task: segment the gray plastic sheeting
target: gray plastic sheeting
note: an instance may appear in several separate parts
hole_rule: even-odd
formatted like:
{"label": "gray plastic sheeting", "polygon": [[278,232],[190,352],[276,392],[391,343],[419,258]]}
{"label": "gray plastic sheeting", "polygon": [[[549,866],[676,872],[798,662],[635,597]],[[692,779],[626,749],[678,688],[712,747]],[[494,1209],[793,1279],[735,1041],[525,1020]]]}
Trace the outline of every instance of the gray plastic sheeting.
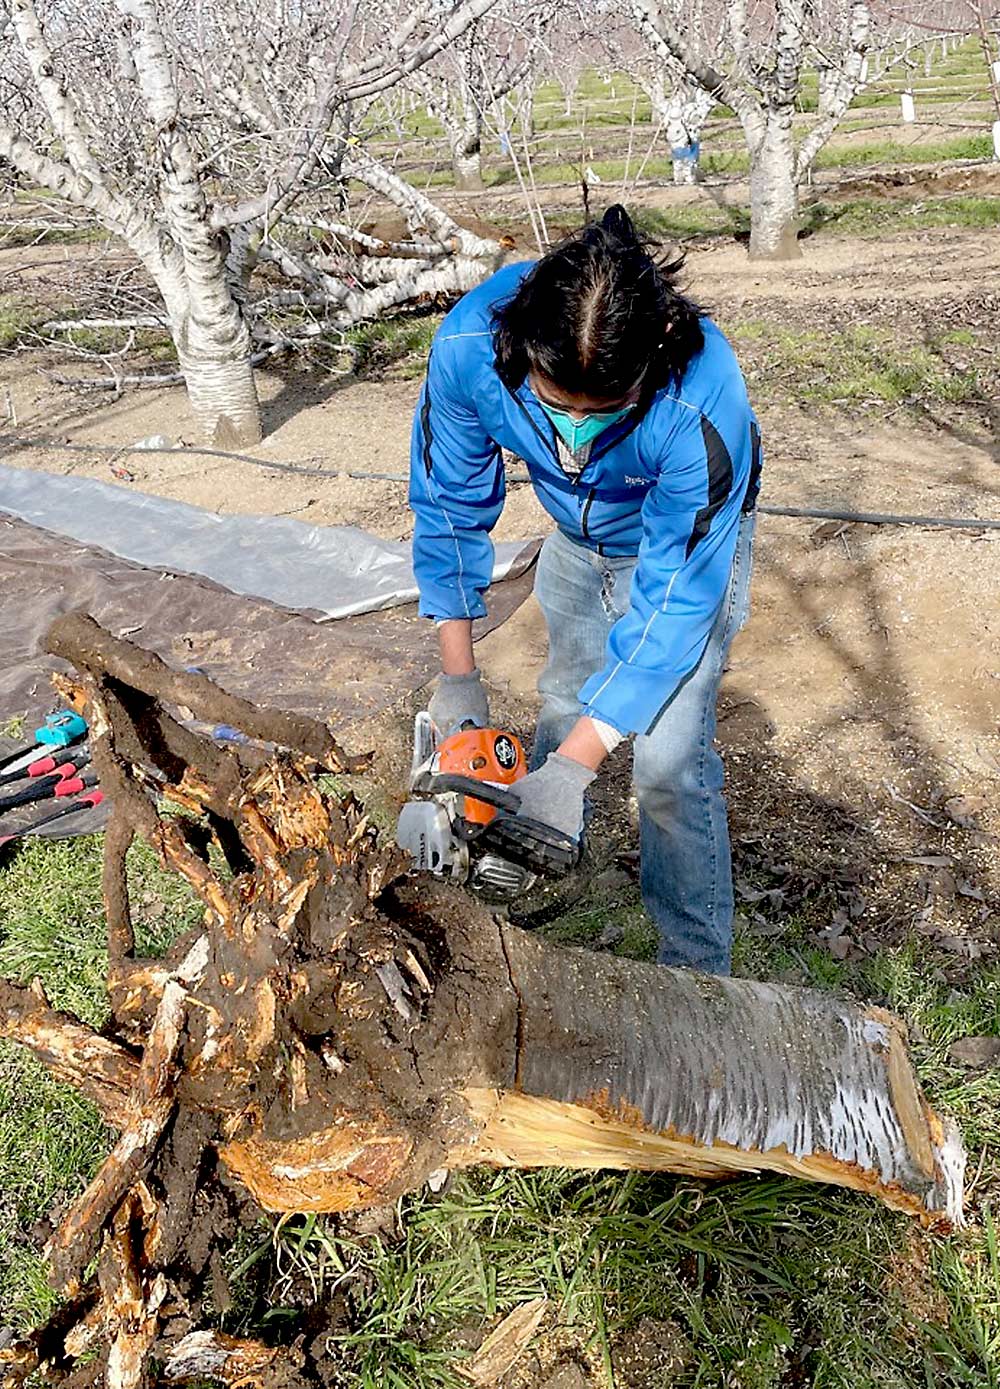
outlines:
{"label": "gray plastic sheeting", "polygon": [[[0,510],[41,528],[111,552],[147,568],[206,577],[235,593],[262,598],[291,609],[314,612],[326,620],[402,605],[418,597],[409,543],[384,541],[354,526],[312,526],[288,518],[246,515],[220,515],[197,507],[86,478],[67,477],[0,465]],[[493,581],[505,576],[524,547],[524,541],[497,545]]]}

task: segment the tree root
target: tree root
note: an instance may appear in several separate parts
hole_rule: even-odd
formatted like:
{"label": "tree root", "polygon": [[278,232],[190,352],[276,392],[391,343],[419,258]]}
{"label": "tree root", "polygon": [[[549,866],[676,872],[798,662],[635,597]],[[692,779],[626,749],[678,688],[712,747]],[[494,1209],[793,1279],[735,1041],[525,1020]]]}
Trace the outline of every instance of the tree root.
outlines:
{"label": "tree root", "polygon": [[[955,1132],[931,1111],[914,1080],[897,1020],[812,991],[703,976],[553,947],[496,920],[461,893],[405,878],[402,855],[379,840],[355,798],[324,795],[313,780],[313,768],[358,768],[321,723],[254,707],[192,673],[179,673],[76,613],[54,624],[49,648],[75,662],[91,728],[93,757],[114,806],[105,860],[113,1030],[106,1038],[50,1008],[41,993],[0,984],[0,1035],[12,1037],[95,1102],[121,1136],[89,1187],[72,1205],[48,1245],[54,1282],[70,1298],[64,1318],[1,1354],[17,1383],[34,1373],[57,1379],[96,1346],[111,1389],[138,1389],[155,1359],[166,1381],[210,1380],[297,1389],[322,1377],[305,1352],[279,1350],[198,1327],[200,1310],[242,1210],[335,1212],[391,1202],[438,1170],[477,1163],[661,1169],[703,1176],[766,1170],[868,1190],[931,1225],[961,1220],[962,1151]],[[161,962],[136,957],[123,860],[136,831],[191,885],[204,907],[203,923]],[[227,721],[277,748],[273,755],[217,749],[178,722],[178,705],[211,722]],[[207,856],[209,840],[223,850],[233,875],[220,879]],[[165,817],[163,801],[185,812]]]}

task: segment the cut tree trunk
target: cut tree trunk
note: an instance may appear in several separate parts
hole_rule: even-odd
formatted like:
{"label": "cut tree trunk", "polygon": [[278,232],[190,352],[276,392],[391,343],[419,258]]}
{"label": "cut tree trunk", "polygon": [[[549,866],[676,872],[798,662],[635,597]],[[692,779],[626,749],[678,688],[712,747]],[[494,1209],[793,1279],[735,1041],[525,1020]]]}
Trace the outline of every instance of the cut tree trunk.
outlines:
{"label": "cut tree trunk", "polygon": [[[380,842],[356,801],[322,794],[312,772],[354,767],[321,724],[256,708],[108,633],[82,614],[55,622],[48,649],[77,665],[83,683],[61,682],[59,691],[89,712],[94,763],[113,806],[105,869],[113,1023],[104,1037],[52,1012],[37,994],[6,987],[2,1029],[88,1092],[122,1136],[101,1171],[70,1208],[50,1244],[55,1283],[81,1310],[49,1362],[63,1368],[79,1345],[103,1344],[111,1384],[138,1387],[148,1356],[170,1366],[169,1379],[195,1375],[287,1383],[288,1366],[256,1344],[190,1335],[199,1307],[190,1281],[224,1247],[240,1202],[273,1211],[339,1212],[391,1202],[441,1168],[557,1165],[667,1170],[702,1177],[766,1170],[857,1188],[936,1226],[961,1219],[963,1155],[956,1131],[930,1110],[909,1067],[901,1024],[888,1014],[808,990],[699,975],[551,946],[499,920],[459,892],[406,876],[400,851]],[[136,831],[191,884],[205,907],[203,923],[159,963],[135,958],[123,858]],[[237,723],[253,737],[289,750],[273,755],[216,747],[178,724],[166,706],[184,705],[205,722]],[[2,1352],[20,1383],[37,1365],[52,1328]],[[159,1312],[182,1297],[189,1308],[180,1343]],[[211,838],[232,869],[224,879],[208,863]],[[185,812],[162,817],[154,792]],[[96,1060],[92,1078],[73,1058],[81,1051]]]}
{"label": "cut tree trunk", "polygon": [[791,111],[769,112],[762,139],[751,152],[750,185],[751,225],[749,251],[752,258],[778,260],[793,259],[802,255],[798,240],[798,191]]}

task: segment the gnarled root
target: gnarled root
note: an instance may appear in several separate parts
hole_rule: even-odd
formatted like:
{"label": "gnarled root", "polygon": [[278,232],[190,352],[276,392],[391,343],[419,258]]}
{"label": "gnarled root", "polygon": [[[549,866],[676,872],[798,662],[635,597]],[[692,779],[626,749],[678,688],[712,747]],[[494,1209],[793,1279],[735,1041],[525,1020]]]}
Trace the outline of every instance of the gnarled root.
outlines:
{"label": "gnarled root", "polygon": [[[40,1363],[62,1367],[95,1343],[104,1347],[109,1385],[136,1389],[150,1356],[162,1361],[164,1379],[295,1386],[311,1378],[309,1359],[190,1328],[242,1200],[273,1211],[332,1212],[391,1201],[438,1169],[478,1163],[659,1169],[703,1176],[765,1169],[865,1190],[933,1225],[961,1217],[962,1151],[956,1135],[928,1108],[907,1059],[901,1026],[892,1017],[807,990],[715,978],[553,947],[497,921],[463,894],[405,877],[400,852],[379,842],[356,800],[321,793],[313,770],[353,765],[321,724],[256,708],[111,636],[90,619],[75,614],[55,624],[50,645],[80,669],[96,763],[114,806],[106,868],[114,1028],[107,1039],[52,1011],[41,995],[0,985],[0,1032],[19,1041],[94,1100],[121,1135],[106,1162],[50,1240],[53,1273],[77,1310],[56,1351],[34,1339],[3,1352],[22,1378]],[[202,925],[163,961],[136,959],[123,860],[134,829],[192,886],[204,908]],[[182,726],[177,705],[286,749],[272,754],[217,749]],[[213,839],[230,867],[220,876],[206,850]],[[164,1309],[184,1306],[183,1335]],[[97,1250],[97,1280],[83,1281]],[[185,812],[165,818],[163,800]]]}

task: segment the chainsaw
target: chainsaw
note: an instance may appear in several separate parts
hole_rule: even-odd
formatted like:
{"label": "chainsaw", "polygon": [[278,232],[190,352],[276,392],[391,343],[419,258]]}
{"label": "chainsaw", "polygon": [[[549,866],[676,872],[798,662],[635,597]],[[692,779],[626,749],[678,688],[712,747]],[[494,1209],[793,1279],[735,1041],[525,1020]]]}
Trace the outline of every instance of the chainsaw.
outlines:
{"label": "chainsaw", "polygon": [[482,729],[470,725],[442,739],[427,710],[416,716],[409,799],[403,807],[397,825],[396,842],[412,856],[415,869],[463,886],[490,903],[512,902],[529,892],[539,878],[558,878],[569,872],[580,859],[579,842],[539,822],[520,817],[516,783],[527,774],[527,761],[518,737],[497,728]]}

